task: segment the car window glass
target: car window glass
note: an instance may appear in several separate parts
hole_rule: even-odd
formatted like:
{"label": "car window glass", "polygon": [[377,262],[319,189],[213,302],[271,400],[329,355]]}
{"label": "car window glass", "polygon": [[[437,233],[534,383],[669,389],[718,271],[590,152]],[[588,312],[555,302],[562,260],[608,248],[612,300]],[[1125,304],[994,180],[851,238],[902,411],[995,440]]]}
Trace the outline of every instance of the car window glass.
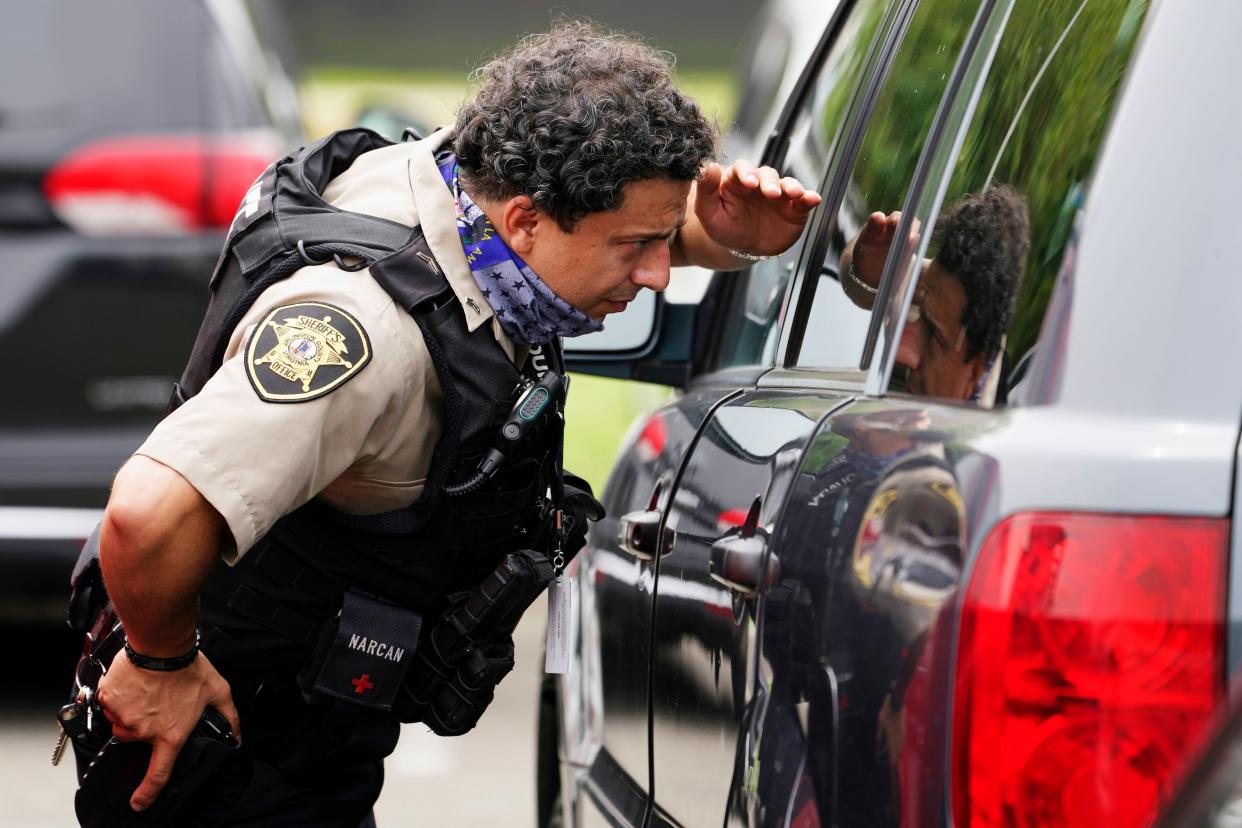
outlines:
{"label": "car window glass", "polygon": [[1146,0],[1051,0],[1036,7],[1015,3],[953,167],[937,220],[917,222],[930,230],[917,284],[897,348],[890,390],[985,404],[1004,403],[1020,383],[1025,361],[1035,349],[1046,309],[1097,154],[1146,10]]}
{"label": "car window glass", "polygon": [[926,0],[918,5],[879,91],[834,222],[829,227],[828,252],[814,288],[810,310],[796,364],[802,367],[858,368],[870,318],[870,293],[843,293],[842,281],[849,276],[838,272],[845,241],[858,232],[871,212],[899,210],[957,56],[976,15],[979,0]]}
{"label": "car window glass", "polygon": [[[789,149],[783,171],[810,186],[820,185],[849,103],[864,72],[871,43],[894,0],[858,0],[851,9],[791,124]],[[780,257],[757,264],[744,272],[721,277],[736,280],[731,288],[713,368],[769,364],[774,361],[780,315],[787,286],[803,248],[804,240]],[[818,214],[813,214],[807,226],[814,227],[819,223]]]}

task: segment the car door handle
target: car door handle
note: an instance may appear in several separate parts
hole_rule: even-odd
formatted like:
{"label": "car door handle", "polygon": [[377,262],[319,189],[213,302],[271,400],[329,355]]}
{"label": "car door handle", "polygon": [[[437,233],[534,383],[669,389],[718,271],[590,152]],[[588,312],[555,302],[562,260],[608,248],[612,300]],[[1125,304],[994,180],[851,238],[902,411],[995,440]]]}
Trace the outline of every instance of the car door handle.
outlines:
{"label": "car door handle", "polygon": [[620,533],[619,544],[624,551],[641,561],[653,561],[658,555],[662,557],[670,553],[674,547],[676,535],[674,530],[666,526],[663,532],[663,538],[657,541],[662,514],[657,504],[665,481],[661,481],[656,485],[647,509],[634,511],[624,514],[620,519]]}
{"label": "car door handle", "polygon": [[710,558],[710,577],[733,591],[748,597],[753,596],[777,583],[780,577],[780,562],[767,548],[767,537],[757,526],[762,496],[755,499],[742,526],[718,539],[712,544]]}

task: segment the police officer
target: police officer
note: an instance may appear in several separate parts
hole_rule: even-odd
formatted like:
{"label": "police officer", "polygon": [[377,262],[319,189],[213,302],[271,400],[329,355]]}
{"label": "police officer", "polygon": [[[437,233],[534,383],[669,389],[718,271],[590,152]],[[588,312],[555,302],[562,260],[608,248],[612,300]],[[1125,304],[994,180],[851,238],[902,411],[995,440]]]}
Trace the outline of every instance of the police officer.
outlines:
{"label": "police officer", "polygon": [[[209,378],[163,421],[117,475],[100,533],[100,566],[128,642],[99,685],[98,698],[118,740],[149,742],[153,750],[144,775],[129,801],[137,812],[150,806],[167,783],[179,752],[207,705],[221,712],[243,743],[228,764],[201,787],[181,822],[254,825],[367,825],[399,727],[393,712],[320,703],[308,690],[306,671],[333,610],[342,619],[341,594],[361,582],[376,606],[414,604],[426,623],[441,594],[476,581],[495,563],[494,537],[456,546],[505,494],[499,487],[459,500],[445,495],[446,473],[436,469],[441,450],[466,456],[479,376],[530,371],[532,352],[556,364],[558,338],[590,332],[644,289],[663,290],[672,265],[691,264],[728,270],[783,251],[796,240],[819,196],[792,179],[741,160],[725,168],[712,162],[714,131],[693,102],[673,87],[666,57],[638,42],[570,22],[524,42],[483,68],[476,98],[462,107],[455,125],[419,141],[373,148],[336,170],[321,195],[334,208],[418,231],[405,271],[391,263],[355,270],[350,256],[307,265],[262,290],[238,319],[205,321],[198,348],[214,324],[222,353]],[[399,282],[419,267],[449,287],[447,303],[404,307]],[[420,503],[434,505],[395,536],[368,518],[405,514]],[[377,662],[405,650],[380,636],[352,636]],[[545,478],[547,443],[525,476]],[[508,387],[493,402],[504,415],[511,401]],[[239,223],[264,195],[260,191],[243,204]],[[399,555],[377,540],[392,536],[403,542]],[[353,680],[359,694],[374,683],[365,672]]]}

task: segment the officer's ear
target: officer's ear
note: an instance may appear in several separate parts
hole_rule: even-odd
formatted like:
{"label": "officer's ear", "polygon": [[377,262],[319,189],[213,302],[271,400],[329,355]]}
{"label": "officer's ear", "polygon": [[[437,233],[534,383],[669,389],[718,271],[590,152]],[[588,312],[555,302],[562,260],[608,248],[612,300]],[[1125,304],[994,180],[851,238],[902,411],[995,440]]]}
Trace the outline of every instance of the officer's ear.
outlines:
{"label": "officer's ear", "polygon": [[511,198],[501,204],[498,228],[503,238],[510,248],[521,256],[529,254],[540,235],[548,232],[548,225],[553,223],[549,216],[539,211],[527,195],[519,195]]}

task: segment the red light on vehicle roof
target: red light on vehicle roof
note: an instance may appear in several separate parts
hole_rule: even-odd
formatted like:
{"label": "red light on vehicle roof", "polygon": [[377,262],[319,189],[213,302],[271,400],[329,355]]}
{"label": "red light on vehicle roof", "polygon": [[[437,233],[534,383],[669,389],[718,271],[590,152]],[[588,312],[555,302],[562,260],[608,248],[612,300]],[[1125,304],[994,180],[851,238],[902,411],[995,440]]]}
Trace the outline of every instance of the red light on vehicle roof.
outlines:
{"label": "red light on vehicle roof", "polygon": [[1229,524],[1225,519],[1046,513],[1017,515],[1000,523],[983,543],[963,600],[956,673],[952,774],[953,811],[956,826],[1140,826],[1150,823],[1191,747],[1223,696],[1225,590]]}
{"label": "red light on vehicle roof", "polygon": [[259,132],[228,135],[179,135],[118,137],[99,140],[74,150],[50,171],[44,181],[44,192],[54,211],[68,226],[86,235],[165,235],[228,227],[248,188],[279,152],[273,139]]}

